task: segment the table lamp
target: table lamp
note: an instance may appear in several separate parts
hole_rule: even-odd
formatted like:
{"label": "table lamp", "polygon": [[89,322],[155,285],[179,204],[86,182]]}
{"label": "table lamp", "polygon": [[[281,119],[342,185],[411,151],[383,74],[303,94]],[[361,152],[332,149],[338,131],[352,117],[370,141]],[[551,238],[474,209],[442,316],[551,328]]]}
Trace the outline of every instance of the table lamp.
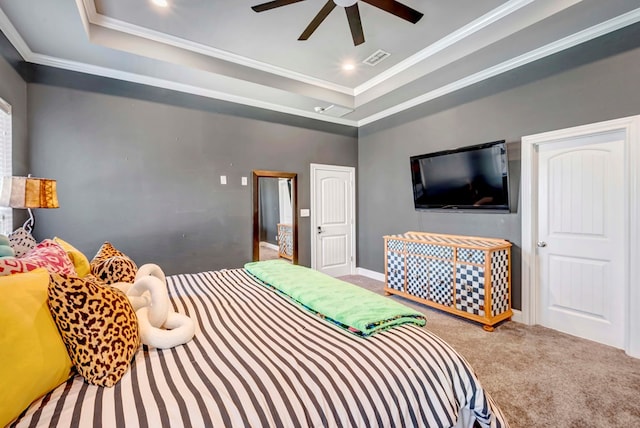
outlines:
{"label": "table lamp", "polygon": [[35,224],[35,220],[31,208],[59,208],[56,189],[56,180],[44,178],[29,177],[3,177],[0,192],[0,206],[22,209],[27,209],[29,213],[29,217],[24,224],[23,227],[27,232],[31,233]]}

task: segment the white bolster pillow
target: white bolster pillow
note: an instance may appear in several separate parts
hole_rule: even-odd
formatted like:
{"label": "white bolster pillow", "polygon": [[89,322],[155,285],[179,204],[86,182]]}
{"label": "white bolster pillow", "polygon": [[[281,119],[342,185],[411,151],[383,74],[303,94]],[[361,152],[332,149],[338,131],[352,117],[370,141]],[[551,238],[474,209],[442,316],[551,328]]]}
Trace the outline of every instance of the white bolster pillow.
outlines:
{"label": "white bolster pillow", "polygon": [[138,319],[139,329],[142,343],[156,348],[163,349],[171,348],[185,343],[192,339],[195,333],[195,325],[190,317],[177,313],[172,312],[168,315],[165,327],[170,328],[167,330],[152,326],[149,321],[148,311],[148,307],[143,307],[136,312]]}
{"label": "white bolster pillow", "polygon": [[142,296],[144,292],[149,292],[150,296],[150,304],[145,306],[149,308],[148,313],[148,319],[151,325],[158,328],[164,324],[167,318],[170,304],[166,284],[158,278],[154,276],[144,276],[137,280],[129,289],[127,294],[133,305],[134,298]]}

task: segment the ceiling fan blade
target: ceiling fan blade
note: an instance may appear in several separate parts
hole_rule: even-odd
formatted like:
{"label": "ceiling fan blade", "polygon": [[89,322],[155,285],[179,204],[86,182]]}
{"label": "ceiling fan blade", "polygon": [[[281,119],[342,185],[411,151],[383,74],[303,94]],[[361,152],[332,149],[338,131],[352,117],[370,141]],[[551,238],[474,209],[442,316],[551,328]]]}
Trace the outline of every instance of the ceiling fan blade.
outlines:
{"label": "ceiling fan blade", "polygon": [[414,9],[407,6],[394,0],[362,0],[364,2],[381,9],[396,16],[415,24],[423,17],[423,14]]}
{"label": "ceiling fan blade", "polygon": [[345,8],[353,40],[355,47],[365,42],[364,37],[362,25],[359,10],[357,3],[353,5]]}
{"label": "ceiling fan blade", "polygon": [[324,20],[329,14],[336,6],[333,0],[328,0],[327,2],[303,32],[297,40],[307,40]]}
{"label": "ceiling fan blade", "polygon": [[268,2],[257,5],[250,7],[256,12],[261,12],[284,6],[298,2],[302,1],[304,0],[276,0]]}

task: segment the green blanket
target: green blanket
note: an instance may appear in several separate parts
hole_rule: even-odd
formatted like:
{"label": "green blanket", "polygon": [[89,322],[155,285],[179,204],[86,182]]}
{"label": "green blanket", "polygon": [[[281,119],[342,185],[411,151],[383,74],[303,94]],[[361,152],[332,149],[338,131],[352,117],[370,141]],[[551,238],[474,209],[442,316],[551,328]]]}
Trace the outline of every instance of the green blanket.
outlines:
{"label": "green blanket", "polygon": [[393,300],[306,267],[291,264],[282,260],[270,260],[245,264],[245,269],[259,280],[291,298],[309,310],[358,335],[365,336],[405,323],[413,323],[423,326],[426,322],[424,315]]}

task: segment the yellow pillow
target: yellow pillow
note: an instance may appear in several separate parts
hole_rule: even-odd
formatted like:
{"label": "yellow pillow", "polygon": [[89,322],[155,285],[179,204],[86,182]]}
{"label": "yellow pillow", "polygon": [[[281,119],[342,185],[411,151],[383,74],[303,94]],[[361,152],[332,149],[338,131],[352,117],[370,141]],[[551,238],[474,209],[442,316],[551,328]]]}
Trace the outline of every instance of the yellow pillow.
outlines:
{"label": "yellow pillow", "polygon": [[54,241],[58,243],[67,253],[68,256],[71,260],[75,268],[77,275],[82,278],[87,275],[90,271],[90,264],[88,258],[81,252],[67,242],[58,237],[54,237]]}
{"label": "yellow pillow", "polygon": [[49,273],[43,267],[29,272],[0,277],[0,404],[0,427],[5,426],[16,417],[34,401],[68,379],[71,372],[72,364],[52,316],[49,310],[47,290],[49,282]]}

